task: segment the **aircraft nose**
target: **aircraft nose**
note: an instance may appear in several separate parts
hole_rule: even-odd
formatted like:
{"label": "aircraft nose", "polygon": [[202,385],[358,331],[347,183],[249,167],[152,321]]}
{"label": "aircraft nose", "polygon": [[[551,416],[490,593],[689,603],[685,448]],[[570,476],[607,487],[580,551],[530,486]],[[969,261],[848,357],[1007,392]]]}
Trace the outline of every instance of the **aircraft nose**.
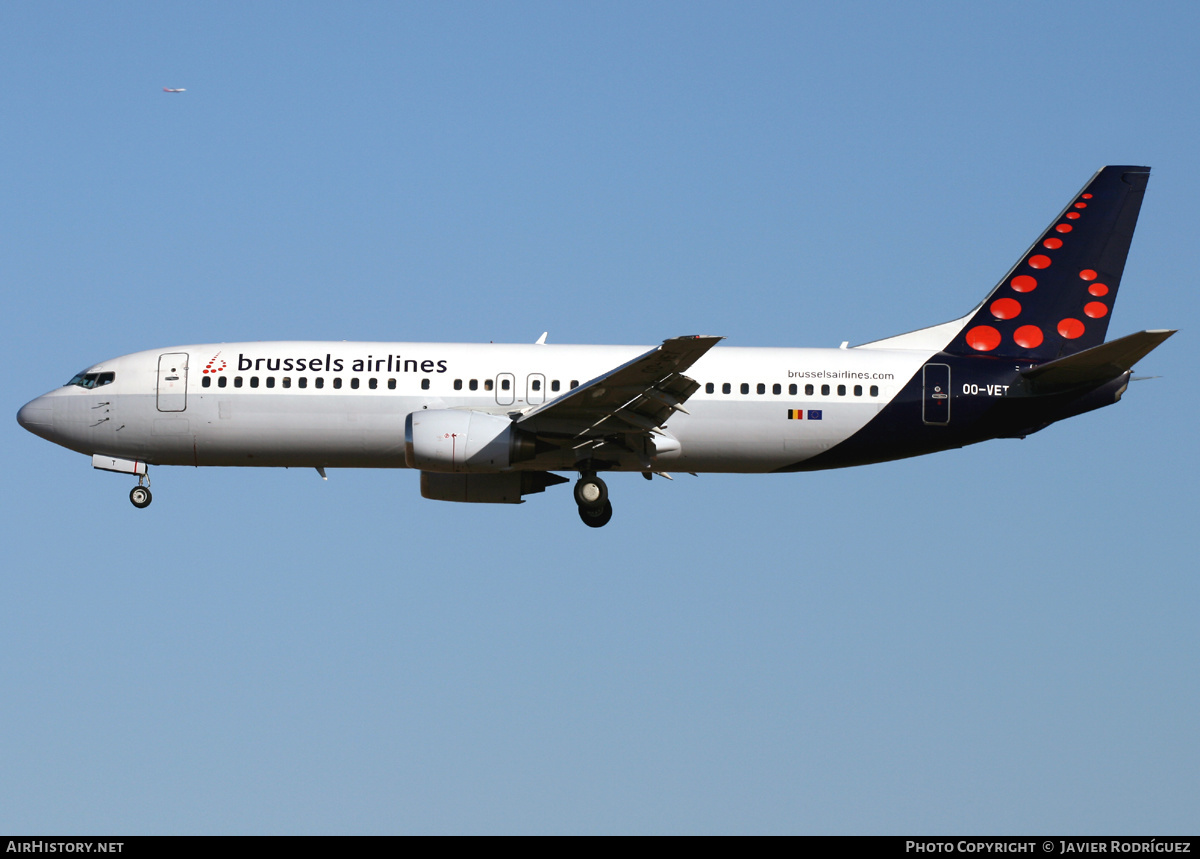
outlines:
{"label": "aircraft nose", "polygon": [[39,436],[46,437],[53,432],[54,426],[52,405],[44,395],[35,399],[26,404],[18,411],[17,420],[20,425],[27,430]]}

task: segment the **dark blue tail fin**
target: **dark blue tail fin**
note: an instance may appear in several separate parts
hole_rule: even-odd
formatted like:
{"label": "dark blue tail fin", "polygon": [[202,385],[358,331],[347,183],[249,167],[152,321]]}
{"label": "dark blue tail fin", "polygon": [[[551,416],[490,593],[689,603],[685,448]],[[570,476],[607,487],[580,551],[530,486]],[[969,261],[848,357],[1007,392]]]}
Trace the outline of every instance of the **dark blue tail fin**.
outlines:
{"label": "dark blue tail fin", "polygon": [[1098,171],[1014,266],[945,349],[947,353],[963,355],[989,355],[1042,362],[1079,352],[1103,344],[1151,168],[1134,166],[1107,166]]}

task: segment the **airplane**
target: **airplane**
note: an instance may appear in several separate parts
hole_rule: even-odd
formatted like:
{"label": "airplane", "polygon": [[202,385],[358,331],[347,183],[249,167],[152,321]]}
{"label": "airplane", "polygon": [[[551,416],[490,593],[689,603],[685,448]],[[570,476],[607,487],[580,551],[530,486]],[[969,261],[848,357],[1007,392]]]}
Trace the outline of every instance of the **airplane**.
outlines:
{"label": "airplane", "polygon": [[832,349],[717,347],[720,336],[670,337],[657,346],[551,345],[544,334],[533,344],[254,342],[187,345],[138,352],[95,364],[19,409],[19,424],[39,436],[91,457],[94,468],[138,477],[129,497],[138,509],[150,505],[149,465],[312,467],[325,479],[327,468],[411,468],[419,471],[422,497],[453,502],[518,503],[578,474],[573,495],[581,520],[591,528],[608,524],[613,510],[603,473],[636,472],[648,479],[676,472],[788,473],[862,465],[931,453],[997,438],[1024,437],[1060,420],[1112,404],[1128,389],[1134,364],[1176,332],[1164,328],[1104,341],[1149,176],[1148,167],[1106,166],[1089,180],[973,311],[955,320],[852,347]]}
{"label": "airplane", "polygon": [[187,91],[183,88],[167,88],[163,87],[163,92],[170,93],[182,93]]}

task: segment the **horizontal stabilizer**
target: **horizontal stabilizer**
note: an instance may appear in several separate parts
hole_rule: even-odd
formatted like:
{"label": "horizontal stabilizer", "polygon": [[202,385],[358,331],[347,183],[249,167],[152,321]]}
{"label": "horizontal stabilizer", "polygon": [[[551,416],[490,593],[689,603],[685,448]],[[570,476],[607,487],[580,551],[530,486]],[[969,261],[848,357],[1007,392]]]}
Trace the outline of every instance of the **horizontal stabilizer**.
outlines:
{"label": "horizontal stabilizer", "polygon": [[1130,370],[1134,364],[1174,334],[1176,330],[1147,330],[1123,337],[1066,357],[1033,367],[1021,373],[1038,392],[1069,388],[1092,383],[1098,384],[1113,379]]}

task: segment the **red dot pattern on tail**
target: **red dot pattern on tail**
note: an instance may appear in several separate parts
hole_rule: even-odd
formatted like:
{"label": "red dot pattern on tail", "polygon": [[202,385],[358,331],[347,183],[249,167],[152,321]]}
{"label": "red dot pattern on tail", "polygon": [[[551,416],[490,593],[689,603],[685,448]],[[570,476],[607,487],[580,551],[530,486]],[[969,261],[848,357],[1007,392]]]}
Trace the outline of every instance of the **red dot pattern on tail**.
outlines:
{"label": "red dot pattern on tail", "polygon": [[1058,323],[1057,329],[1059,334],[1066,339],[1076,339],[1084,334],[1085,328],[1082,322],[1074,318],[1065,318]]}
{"label": "red dot pattern on tail", "polygon": [[966,335],[967,344],[973,349],[980,351],[992,351],[1000,345],[1001,339],[1000,332],[992,326],[980,325],[972,328]]}
{"label": "red dot pattern on tail", "polygon": [[1014,341],[1020,346],[1024,348],[1032,349],[1041,345],[1044,339],[1043,333],[1039,327],[1032,325],[1025,325],[1018,328],[1014,333]]}
{"label": "red dot pattern on tail", "polygon": [[[1064,238],[1073,232],[1075,225],[1064,221],[1077,221],[1094,195],[1088,193],[1080,196],[1065,215],[1066,220],[1053,226],[1054,234],[1043,238],[1040,242],[1041,247],[1052,252],[1066,247]],[[989,352],[999,348],[1006,335],[991,325],[981,324],[968,329],[965,337],[968,347],[980,352]],[[1046,333],[1038,325],[1026,324],[1018,326],[1012,333],[1012,341],[1023,349],[1036,349],[1045,342]],[[1002,296],[991,302],[988,309],[995,319],[1005,321],[1015,319],[1024,311],[1021,302],[1009,296]],[[1083,336],[1086,331],[1085,322],[1078,318],[1066,317],[1057,322],[1056,331],[1064,339],[1073,340]],[[1108,295],[1111,287],[1103,283],[1095,282],[1099,276],[1097,271],[1086,268],[1079,271],[1079,277],[1089,284],[1087,291],[1091,297],[1098,298]],[[1009,285],[1014,293],[1027,294],[1038,288],[1038,281],[1033,275],[1022,273],[1011,278]],[[1110,307],[1101,301],[1088,301],[1082,309],[1083,319],[1101,319],[1107,316]],[[1051,267],[1054,258],[1044,253],[1030,255],[1026,261],[1027,269],[1043,271]]]}
{"label": "red dot pattern on tail", "polygon": [[1019,302],[1011,298],[1000,298],[991,303],[990,310],[992,315],[998,319],[1005,320],[1012,319],[1019,315],[1021,311],[1021,306]]}

